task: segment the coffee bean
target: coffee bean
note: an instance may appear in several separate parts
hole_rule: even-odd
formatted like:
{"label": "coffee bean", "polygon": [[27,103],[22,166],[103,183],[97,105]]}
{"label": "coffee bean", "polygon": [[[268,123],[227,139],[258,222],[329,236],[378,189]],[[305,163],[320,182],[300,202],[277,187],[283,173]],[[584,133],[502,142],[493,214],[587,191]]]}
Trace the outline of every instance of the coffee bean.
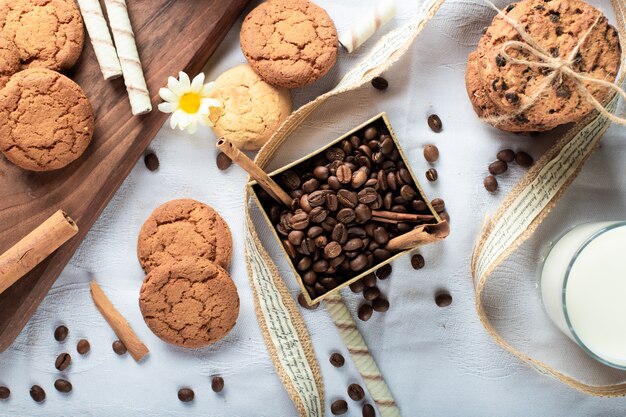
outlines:
{"label": "coffee bean", "polygon": [[317,166],[313,171],[313,176],[319,181],[325,181],[329,178],[330,172],[329,174],[329,169],[325,166],[321,165],[323,166]]}
{"label": "coffee bean", "polygon": [[437,133],[441,131],[442,129],[442,122],[438,115],[434,114],[433,114],[428,117],[427,121],[429,126],[433,132]]}
{"label": "coffee bean", "polygon": [[425,265],[425,261],[423,256],[420,254],[416,254],[411,257],[411,263],[412,267],[416,270],[422,269]]}
{"label": "coffee bean", "polygon": [[450,216],[448,212],[446,211],[445,211],[441,213],[438,213],[442,220],[444,220],[448,222],[449,224],[450,220]]}
{"label": "coffee bean", "polygon": [[332,353],[329,359],[330,362],[334,367],[339,368],[343,366],[345,362],[344,356],[337,352],[333,352],[335,353]]}
{"label": "coffee bean", "polygon": [[349,397],[354,401],[360,401],[364,398],[365,394],[364,390],[363,389],[359,384],[353,383],[348,386],[347,392]]}
{"label": "coffee bean", "polygon": [[117,340],[113,342],[112,347],[114,352],[119,355],[123,355],[127,353],[127,349],[125,345],[122,341],[118,340]]}
{"label": "coffee bean", "polygon": [[346,224],[352,223],[355,219],[355,213],[353,209],[349,208],[344,208],[337,213],[336,219],[340,222]]}
{"label": "coffee bean", "polygon": [[283,245],[286,252],[290,258],[295,258],[297,254],[296,250],[293,244],[288,240],[283,240]]}
{"label": "coffee bean", "polygon": [[361,279],[358,280],[350,284],[349,286],[352,292],[356,293],[360,293],[361,292],[365,289],[365,285]]}
{"label": "coffee bean", "polygon": [[356,193],[344,189],[337,191],[337,197],[339,205],[345,208],[355,208],[358,203],[358,198]]}
{"label": "coffee bean", "polygon": [[366,156],[368,159],[371,158],[373,153],[371,148],[367,145],[361,145],[358,149],[361,154]]}
{"label": "coffee bean", "polygon": [[0,386],[0,400],[5,400],[9,398],[11,393],[9,388],[5,386]]}
{"label": "coffee bean", "polygon": [[364,185],[368,178],[368,176],[366,172],[362,170],[358,170],[352,174],[351,185],[354,189],[357,189]]}
{"label": "coffee bean", "polygon": [[378,90],[386,90],[388,87],[388,82],[385,78],[381,77],[374,77],[371,82],[373,87]]}
{"label": "coffee bean", "polygon": [[301,180],[297,173],[291,170],[287,171],[282,174],[282,180],[285,186],[290,189],[293,190],[300,188],[301,184]]}
{"label": "coffee bean", "polygon": [[329,262],[325,259],[321,259],[313,263],[313,264],[312,268],[314,272],[319,273],[324,273],[328,270],[329,266]]}
{"label": "coffee bean", "polygon": [[57,379],[54,384],[55,388],[60,392],[64,393],[68,393],[72,391],[72,384],[68,381],[64,379]]}
{"label": "coffee bean", "polygon": [[363,321],[368,321],[371,317],[373,313],[373,310],[371,306],[367,304],[362,304],[358,310],[358,318]]}
{"label": "coffee bean", "polygon": [[410,185],[413,183],[413,179],[411,176],[411,175],[407,169],[403,168],[401,168],[400,170],[399,168],[398,174],[399,176],[405,184]]}
{"label": "coffee bean", "polygon": [[341,415],[345,414],[348,410],[348,405],[346,401],[344,400],[336,400],[338,401],[334,401],[331,405],[331,411],[333,415]]}
{"label": "coffee bean", "polygon": [[337,287],[338,285],[337,281],[334,278],[330,277],[325,277],[324,279],[323,277],[320,283],[328,290],[331,290]]}
{"label": "coffee bean", "polygon": [[374,202],[377,199],[378,195],[377,191],[373,188],[369,187],[358,192],[357,196],[360,203],[367,204]]}
{"label": "coffee bean", "polygon": [[339,191],[341,188],[341,184],[337,178],[336,176],[330,176],[327,181],[327,183],[331,189],[335,191]]}
{"label": "coffee bean", "polygon": [[515,156],[515,159],[518,165],[522,167],[528,167],[532,166],[533,162],[534,162],[532,157],[527,153],[522,151],[518,151]]}
{"label": "coffee bean", "polygon": [[288,237],[288,241],[294,246],[299,246],[302,242],[305,236],[304,232],[300,230],[294,230],[289,233]]}
{"label": "coffee bean", "polygon": [[410,186],[408,185],[403,185],[401,189],[400,190],[401,197],[406,201],[412,201],[417,195],[416,191]]}
{"label": "coffee bean", "polygon": [[373,250],[373,254],[375,259],[379,261],[384,261],[390,258],[392,253],[385,249],[381,248],[373,248],[374,245],[379,245],[375,242],[372,242],[369,247],[370,250]]}
{"label": "coffee bean", "polygon": [[71,364],[71,356],[67,353],[60,353],[56,359],[55,364],[55,368],[60,371],[65,371]]}
{"label": "coffee bean", "polygon": [[83,355],[87,354],[90,350],[90,343],[85,339],[80,339],[77,344],[77,352],[82,355]]}
{"label": "coffee bean", "polygon": [[428,144],[424,147],[423,152],[424,157],[428,162],[432,163],[436,162],[439,158],[439,152],[438,147],[432,144]]}
{"label": "coffee bean", "polygon": [[356,272],[361,271],[366,268],[368,264],[368,260],[367,255],[363,254],[360,254],[350,261],[350,266],[351,270]]}
{"label": "coffee bean", "polygon": [[414,210],[418,212],[424,212],[428,210],[428,208],[424,201],[420,200],[414,200],[411,202],[411,206],[413,209]]}
{"label": "coffee bean", "polygon": [[380,298],[380,297],[373,300],[372,303],[373,310],[379,312],[386,312],[389,308],[389,301],[383,298]]}
{"label": "coffee bean", "polygon": [[44,401],[46,397],[46,394],[42,387],[38,385],[33,385],[30,390],[30,395],[31,397],[34,401],[39,403]]}
{"label": "coffee bean", "polygon": [[345,154],[343,150],[337,147],[331,147],[326,150],[325,153],[326,158],[330,161],[343,161],[345,157]]}
{"label": "coffee bean", "polygon": [[378,244],[383,245],[387,243],[389,239],[389,236],[387,231],[384,227],[380,226],[374,229],[373,236],[374,239]]}
{"label": "coffee bean", "polygon": [[433,182],[437,180],[438,178],[438,173],[436,169],[432,168],[431,168],[427,171],[426,172],[426,176],[427,180]]}
{"label": "coffee bean", "polygon": [[387,186],[390,190],[395,191],[397,190],[397,180],[394,172],[388,172],[386,178]]}
{"label": "coffee bean", "polygon": [[362,417],[376,417],[376,415],[375,410],[373,406],[369,404],[364,404],[362,408]]}
{"label": "coffee bean", "polygon": [[[314,286],[317,281],[317,274],[315,270],[310,270],[308,271],[307,271],[301,276],[304,283],[311,286]],[[327,271],[328,269],[328,263],[325,261],[322,262],[326,262],[324,267],[323,270],[317,271],[318,272],[322,273]],[[313,268],[315,268],[315,264],[314,263]]]}
{"label": "coffee bean", "polygon": [[364,291],[364,298],[368,301],[372,301],[380,296],[380,291],[376,286],[369,288]]}
{"label": "coffee bean", "polygon": [[438,307],[446,307],[452,304],[452,297],[449,293],[445,292],[447,293],[440,293],[435,296],[435,301]]}
{"label": "coffee bean", "polygon": [[311,178],[302,184],[302,192],[310,194],[319,188],[319,182],[316,178]]}
{"label": "coffee bean", "polygon": [[328,243],[324,249],[324,254],[325,254],[327,258],[334,258],[340,255],[342,251],[342,249],[341,245],[337,242],[333,241],[333,242]]}
{"label": "coffee bean", "polygon": [[305,238],[299,248],[299,250],[302,254],[306,255],[310,255],[315,253],[317,245],[316,246],[315,240],[309,238]]}
{"label": "coffee bean", "polygon": [[160,163],[158,158],[156,154],[152,152],[150,152],[144,155],[144,163],[147,169],[151,171],[156,171],[159,167]]}
{"label": "coffee bean", "polygon": [[507,163],[503,161],[499,160],[498,160],[491,163],[488,168],[491,175],[499,175],[507,171],[508,167]]}
{"label": "coffee bean", "polygon": [[324,205],[327,195],[325,192],[321,191],[317,190],[319,191],[315,191],[308,195],[307,200],[311,207],[318,207]]}
{"label": "coffee bean", "polygon": [[304,308],[310,310],[314,310],[318,308],[319,304],[320,303],[317,304],[309,305],[303,293],[300,293],[297,298],[299,304]]}
{"label": "coffee bean", "polygon": [[181,388],[178,392],[178,399],[182,402],[190,402],[194,400],[195,394],[193,390],[189,388]]}
{"label": "coffee bean", "polygon": [[363,248],[364,244],[363,245],[363,240],[359,238],[353,238],[349,240],[343,245],[343,250],[348,251],[355,251],[360,249]]}
{"label": "coffee bean", "polygon": [[65,340],[68,334],[68,329],[65,325],[60,325],[55,329],[54,336],[55,340],[61,342]]}
{"label": "coffee bean", "polygon": [[311,210],[311,211],[308,216],[308,219],[313,223],[317,223],[317,224],[321,223],[326,219],[328,215],[328,211],[322,207],[316,207]]}
{"label": "coffee bean", "polygon": [[339,166],[335,174],[340,183],[345,184],[349,184],[352,180],[352,175],[353,175],[352,171],[346,164]]}
{"label": "coffee bean", "polygon": [[222,152],[219,152],[216,158],[216,164],[218,168],[218,169],[223,170],[222,171],[227,169],[232,165],[232,161],[229,156]]}
{"label": "coffee bean", "polygon": [[378,130],[375,126],[371,126],[366,129],[364,133],[364,138],[366,141],[370,141],[378,138],[379,134]]}
{"label": "coffee bean", "polygon": [[[222,377],[218,376],[214,376],[212,379],[211,387],[214,392],[219,393],[223,391],[224,387],[224,380]],[[317,308],[317,305],[314,307]]]}
{"label": "coffee bean", "polygon": [[496,192],[498,188],[498,184],[497,180],[494,176],[490,175],[484,178],[483,184],[486,190],[490,192]]}
{"label": "coffee bean", "polygon": [[307,213],[303,211],[301,211],[289,217],[289,227],[298,230],[302,230],[306,228],[309,224],[309,217]]}
{"label": "coffee bean", "polygon": [[376,275],[378,279],[383,280],[387,279],[390,275],[392,271],[392,267],[390,264],[386,264],[376,270]]}
{"label": "coffee bean", "polygon": [[376,286],[377,280],[377,279],[374,273],[371,273],[362,278],[362,279],[366,287],[368,287],[368,288]]}
{"label": "coffee bean", "polygon": [[431,201],[431,205],[436,212],[439,213],[443,212],[445,209],[446,208],[444,200],[440,198],[436,198]]}
{"label": "coffee bean", "polygon": [[372,217],[372,212],[369,206],[366,205],[361,203],[355,209],[354,208],[356,221],[361,224],[366,222],[370,220]]}
{"label": "coffee bean", "polygon": [[513,162],[515,159],[515,154],[513,150],[509,149],[505,149],[500,151],[497,153],[497,159],[504,162],[509,163]]}

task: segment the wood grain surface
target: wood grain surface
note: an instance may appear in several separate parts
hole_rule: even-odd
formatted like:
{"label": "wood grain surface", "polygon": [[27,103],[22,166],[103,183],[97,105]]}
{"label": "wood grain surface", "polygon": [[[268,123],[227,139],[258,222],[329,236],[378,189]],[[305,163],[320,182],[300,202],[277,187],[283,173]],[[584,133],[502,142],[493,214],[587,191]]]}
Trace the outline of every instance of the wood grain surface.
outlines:
{"label": "wood grain surface", "polygon": [[80,230],[76,236],[29,274],[0,296],[0,352],[9,347],[28,321],[91,227],[160,128],[168,116],[157,111],[159,88],[165,85],[167,77],[183,70],[195,75],[203,66],[222,40],[246,4],[248,0],[126,0],[154,109],[150,114],[137,117],[132,116],[123,80],[104,81],[88,38],[79,62],[68,75],[84,89],[92,104],[96,119],[94,138],[84,155],[72,164],[58,171],[39,173],[24,171],[14,166],[0,155],[0,253],[7,250],[57,210],[65,210],[76,222]]}

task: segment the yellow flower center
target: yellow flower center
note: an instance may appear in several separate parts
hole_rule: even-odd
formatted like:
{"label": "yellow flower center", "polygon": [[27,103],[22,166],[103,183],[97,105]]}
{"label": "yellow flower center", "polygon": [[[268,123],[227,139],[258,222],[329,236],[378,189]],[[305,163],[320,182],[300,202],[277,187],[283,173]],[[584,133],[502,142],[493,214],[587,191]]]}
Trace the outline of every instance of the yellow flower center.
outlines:
{"label": "yellow flower center", "polygon": [[179,107],[184,111],[191,114],[197,113],[200,107],[201,101],[201,97],[196,93],[185,93],[180,99],[179,103]]}

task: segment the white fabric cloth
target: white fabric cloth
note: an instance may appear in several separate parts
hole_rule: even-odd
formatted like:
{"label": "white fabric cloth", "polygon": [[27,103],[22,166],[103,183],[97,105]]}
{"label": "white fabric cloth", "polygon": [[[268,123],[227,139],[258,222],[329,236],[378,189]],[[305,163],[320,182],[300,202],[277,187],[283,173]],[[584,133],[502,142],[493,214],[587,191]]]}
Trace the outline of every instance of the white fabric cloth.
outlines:
{"label": "white fabric cloth", "polygon": [[[13,347],[0,354],[0,383],[12,388],[11,400],[0,402],[1,416],[202,416],[293,417],[297,413],[274,370],[256,322],[243,251],[243,192],[247,177],[236,165],[223,173],[215,167],[214,137],[206,127],[193,135],[170,130],[166,124],[150,147],[160,157],[160,170],[150,173],[140,159]],[[421,182],[429,198],[444,197],[451,215],[452,233],[444,242],[421,249],[427,267],[417,272],[411,268],[408,256],[394,262],[392,277],[379,286],[391,302],[390,310],[358,325],[405,416],[623,416],[626,400],[590,398],[534,371],[498,347],[483,330],[474,309],[474,293],[468,268],[472,247],[486,213],[492,212],[525,171],[515,165],[500,178],[500,191],[493,196],[485,191],[481,183],[498,149],[509,147],[527,151],[537,158],[553,141],[554,133],[535,138],[502,133],[479,122],[465,94],[464,71],[467,54],[474,49],[483,27],[487,25],[493,12],[477,0],[448,0],[404,58],[385,75],[391,87],[383,93],[368,86],[330,101],[317,111],[281,150],[273,169],[313,150],[381,111],[386,111],[415,172],[422,177],[428,166],[422,155],[422,145],[435,142],[442,154],[435,166],[441,175],[436,183]],[[234,253],[231,271],[241,298],[240,318],[234,330],[222,341],[210,347],[196,350],[177,348],[161,342],[144,324],[137,303],[143,274],[134,254],[140,226],[154,208],[166,201],[185,196],[212,204],[228,222],[233,233]],[[519,306],[540,304],[535,273],[542,249],[551,238],[578,222],[605,219],[624,219],[626,180],[623,161],[626,156],[626,130],[613,126],[552,216],[500,271],[501,285],[518,282],[530,289],[524,299],[494,297],[492,306],[502,309],[505,329],[517,329],[517,341],[532,345],[539,355],[553,357],[562,350],[562,339],[542,314],[518,314]],[[323,373],[328,416],[331,402],[341,397],[349,401],[349,416],[360,416],[360,405],[348,399],[345,388],[352,382],[363,383],[325,309],[303,312]],[[91,273],[151,350],[149,358],[139,365],[129,356],[117,357],[110,345],[117,338],[94,307],[87,289]],[[332,87],[346,70],[367,52],[373,39],[351,56],[341,51],[339,65],[318,84],[292,93],[297,107]],[[207,79],[215,79],[222,71],[244,62],[237,39],[242,17],[206,66]],[[354,16],[370,7],[374,0],[317,1],[330,12],[340,31],[356,20]],[[293,276],[266,230],[259,230],[295,296],[299,291]],[[419,1],[398,1],[398,15],[382,32],[408,22]],[[68,371],[59,374],[53,366],[56,356],[66,350],[74,359]],[[438,308],[433,295],[442,288],[450,291],[454,300],[449,308]],[[47,392],[46,402],[37,405],[27,394],[32,383],[41,385]],[[52,382],[63,374],[75,387],[70,395],[57,393]],[[444,128],[438,135],[429,130],[425,120],[430,113],[440,114]],[[196,393],[195,401],[186,405],[177,400],[177,390],[186,385]],[[224,377],[226,389],[220,395],[211,392],[210,377],[216,373]],[[336,370],[328,362],[329,354],[338,350],[348,359],[344,367]],[[91,341],[92,351],[83,358],[75,352],[76,341],[83,337]],[[71,330],[65,343],[53,340],[54,328],[62,322]],[[363,298],[346,291],[345,295],[353,313]],[[613,19],[609,0],[593,0]],[[536,329],[526,338],[524,329]]]}

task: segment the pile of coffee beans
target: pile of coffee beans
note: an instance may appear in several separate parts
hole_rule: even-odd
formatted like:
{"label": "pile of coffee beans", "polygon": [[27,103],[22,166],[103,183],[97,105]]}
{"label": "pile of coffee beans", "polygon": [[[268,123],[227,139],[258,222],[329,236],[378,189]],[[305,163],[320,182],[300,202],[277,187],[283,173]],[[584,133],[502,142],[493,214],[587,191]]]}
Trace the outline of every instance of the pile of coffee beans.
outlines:
{"label": "pile of coffee beans", "polygon": [[524,168],[530,167],[534,162],[532,157],[527,153],[519,150],[517,153],[510,149],[505,149],[497,153],[497,159],[489,165],[488,169],[490,174],[484,180],[484,186],[487,191],[494,192],[498,190],[498,184],[496,176],[502,174],[508,170],[509,164],[515,162],[520,166]]}
{"label": "pile of coffee beans", "polygon": [[390,239],[408,232],[423,223],[437,223],[433,216],[421,222],[407,222],[387,218],[381,219],[372,212],[378,210],[392,215],[407,213],[427,215],[431,214],[384,123],[378,122],[365,128],[348,138],[290,169],[275,178],[280,186],[287,191],[294,200],[290,210],[280,205],[259,187],[255,189],[265,210],[283,241],[283,245],[311,298],[315,299],[392,256],[385,246]]}

